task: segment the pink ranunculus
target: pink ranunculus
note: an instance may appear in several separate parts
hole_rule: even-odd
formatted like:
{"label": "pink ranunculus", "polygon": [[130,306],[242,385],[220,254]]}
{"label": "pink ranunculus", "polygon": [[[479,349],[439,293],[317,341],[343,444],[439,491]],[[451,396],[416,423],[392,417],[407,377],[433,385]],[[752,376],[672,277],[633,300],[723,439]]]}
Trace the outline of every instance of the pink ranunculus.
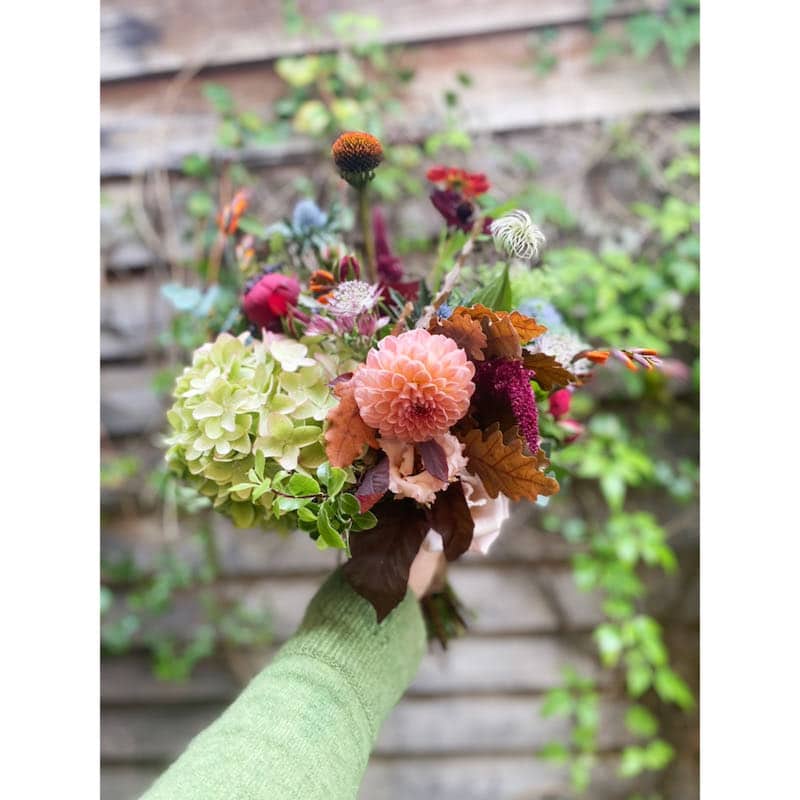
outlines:
{"label": "pink ranunculus", "polygon": [[568,388],[564,387],[550,394],[549,399],[549,409],[552,416],[557,420],[568,413],[570,408],[572,391]]}
{"label": "pink ranunculus", "polygon": [[447,462],[448,480],[444,481],[435,477],[425,469],[415,473],[415,449],[414,444],[386,438],[380,438],[379,443],[389,460],[389,490],[397,496],[411,498],[422,504],[434,503],[436,493],[445,489],[466,467],[467,460],[463,453],[463,446],[454,435],[447,433],[433,439],[443,449]]}
{"label": "pink ranunculus", "polygon": [[355,397],[362,418],[366,424],[379,430],[382,436],[404,442],[423,442],[444,434],[467,413],[475,387],[472,379],[476,370],[463,351],[451,338],[431,334],[421,328],[395,336],[389,335],[368,353],[366,361],[354,374]]}
{"label": "pink ranunculus", "polygon": [[300,291],[300,283],[295,277],[283,275],[278,273],[272,273],[264,276],[245,294],[243,301],[243,309],[246,316],[251,323],[268,330],[279,330],[281,319],[286,316],[290,308],[296,305]]}

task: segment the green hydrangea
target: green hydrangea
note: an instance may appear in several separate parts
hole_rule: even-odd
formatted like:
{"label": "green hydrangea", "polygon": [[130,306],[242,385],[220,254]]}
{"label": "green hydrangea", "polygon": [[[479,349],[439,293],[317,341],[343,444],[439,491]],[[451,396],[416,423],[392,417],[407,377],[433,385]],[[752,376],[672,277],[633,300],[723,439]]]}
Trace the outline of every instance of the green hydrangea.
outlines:
{"label": "green hydrangea", "polygon": [[296,472],[309,475],[326,460],[323,436],[324,421],[330,408],[337,403],[328,384],[342,370],[336,356],[323,352],[323,342],[304,343],[271,334],[262,343],[246,334],[237,337],[224,333],[195,352],[192,364],[178,377],[174,391],[175,403],[166,415],[172,430],[166,441],[169,446],[166,457],[173,471],[186,479],[213,502],[214,508],[229,515],[239,527],[276,526],[273,504],[276,495],[268,487],[274,475]]}

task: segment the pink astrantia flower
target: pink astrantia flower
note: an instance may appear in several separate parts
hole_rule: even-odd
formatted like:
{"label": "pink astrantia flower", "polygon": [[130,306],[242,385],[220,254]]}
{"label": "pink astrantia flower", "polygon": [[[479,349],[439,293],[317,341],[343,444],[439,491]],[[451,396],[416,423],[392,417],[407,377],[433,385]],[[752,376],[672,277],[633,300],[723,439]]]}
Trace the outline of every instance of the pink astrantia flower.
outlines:
{"label": "pink astrantia flower", "polygon": [[366,361],[354,374],[355,398],[362,418],[368,426],[378,429],[382,436],[406,442],[423,442],[445,433],[467,413],[474,388],[472,381],[475,369],[463,350],[450,338],[417,329],[395,336],[388,336],[368,353]]}
{"label": "pink astrantia flower", "polygon": [[388,457],[389,467],[389,490],[398,497],[406,497],[411,498],[422,504],[434,503],[436,492],[442,491],[466,468],[467,460],[463,453],[463,446],[453,434],[446,433],[433,439],[443,449],[447,463],[447,481],[440,480],[425,469],[415,473],[415,447],[412,443],[384,438],[379,439],[381,447]]}

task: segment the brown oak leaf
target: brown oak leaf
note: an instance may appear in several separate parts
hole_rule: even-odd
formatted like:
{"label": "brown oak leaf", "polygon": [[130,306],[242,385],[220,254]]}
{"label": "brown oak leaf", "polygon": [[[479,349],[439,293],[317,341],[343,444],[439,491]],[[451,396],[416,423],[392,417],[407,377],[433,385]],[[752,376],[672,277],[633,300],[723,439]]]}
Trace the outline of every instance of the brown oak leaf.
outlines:
{"label": "brown oak leaf", "polygon": [[494,322],[485,316],[481,323],[487,339],[486,356],[490,358],[499,358],[520,359],[522,354],[521,342],[516,329],[510,317],[506,316],[501,318],[495,317]]}
{"label": "brown oak leaf", "polygon": [[448,561],[454,561],[470,548],[474,532],[474,522],[464,495],[463,487],[460,481],[456,481],[448,486],[446,490],[438,493],[429,513],[430,526],[442,536],[445,555]]}
{"label": "brown oak leaf", "polygon": [[477,361],[485,360],[483,351],[487,344],[487,340],[479,322],[466,315],[453,313],[450,318],[434,320],[429,329],[432,334],[444,335],[450,338],[472,358]]}
{"label": "brown oak leaf", "polygon": [[375,430],[365,424],[360,415],[354,394],[354,387],[351,380],[335,384],[332,391],[339,399],[339,403],[329,411],[327,418],[328,426],[325,434],[326,454],[332,466],[344,468],[349,466],[360,456],[365,445],[378,449],[379,445],[375,435]]}
{"label": "brown oak leaf", "polygon": [[516,331],[520,340],[523,345],[540,336],[547,331],[546,327],[536,322],[534,318],[528,317],[515,310],[511,312],[495,311],[480,304],[469,307],[458,306],[453,313],[453,318],[457,315],[467,316],[474,320],[482,321],[487,320],[493,324],[499,320],[509,319]]}
{"label": "brown oak leaf", "polygon": [[468,470],[479,476],[490,496],[495,498],[501,493],[515,501],[526,499],[534,501],[541,495],[549,496],[558,492],[559,486],[556,480],[546,475],[542,471],[546,457],[538,452],[533,457],[523,453],[524,442],[515,431],[511,431],[505,436],[496,423],[484,432],[476,429],[469,432],[463,440],[468,461]]}
{"label": "brown oak leaf", "polygon": [[523,352],[523,362],[525,367],[534,371],[536,381],[545,392],[577,382],[575,375],[561,365],[553,356],[543,353],[535,353]]}
{"label": "brown oak leaf", "polygon": [[352,534],[350,538],[351,558],[342,568],[343,575],[353,589],[373,606],[379,623],[401,602],[406,593],[411,565],[421,546],[429,527],[425,511],[413,501],[407,499],[401,500],[388,499],[382,501],[372,509],[378,520],[376,528]]}
{"label": "brown oak leaf", "polygon": [[517,311],[513,311],[508,316],[515,328],[519,336],[521,344],[523,345],[540,336],[547,331],[547,327],[537,323],[535,319],[526,316]]}

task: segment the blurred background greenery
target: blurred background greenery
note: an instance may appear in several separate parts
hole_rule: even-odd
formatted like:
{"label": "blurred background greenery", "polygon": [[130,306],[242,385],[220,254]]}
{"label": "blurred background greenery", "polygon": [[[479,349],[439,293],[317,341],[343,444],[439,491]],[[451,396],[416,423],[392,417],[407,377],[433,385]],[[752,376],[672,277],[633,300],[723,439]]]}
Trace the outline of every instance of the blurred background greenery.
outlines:
{"label": "blurred background greenery", "polygon": [[[513,289],[517,304],[544,298],[590,344],[655,347],[667,360],[662,374],[609,369],[573,398],[573,416],[588,429],[554,460],[563,489],[545,508],[519,509],[489,560],[458,565],[452,581],[477,614],[472,633],[443,657],[432,654],[408,703],[389,721],[365,781],[364,798],[402,798],[414,791],[441,797],[564,797],[689,798],[697,796],[697,529],[699,325],[697,2],[499,2],[487,11],[482,2],[330,3],[177,2],[166,8],[142,0],[103,2],[102,169],[103,323],[102,588],[104,798],[131,798],[235,692],[288,633],[331,563],[306,543],[229,529],[161,468],[159,434],[172,380],[189,353],[236,314],[238,278],[217,248],[217,213],[239,188],[250,187],[253,201],[241,229],[254,232],[275,221],[291,227],[294,204],[310,197],[329,215],[328,225],[351,228],[353,216],[325,154],[341,129],[367,129],[387,142],[387,158],[374,183],[389,220],[393,245],[409,273],[427,274],[441,223],[426,197],[425,170],[437,162],[488,173],[491,198],[529,210],[550,241],[541,268],[514,272]],[[442,733],[428,746],[423,728],[442,726],[449,715],[460,721],[461,735]],[[466,673],[479,652],[490,653],[478,678]],[[417,757],[432,748],[440,757],[428,764]]]}

